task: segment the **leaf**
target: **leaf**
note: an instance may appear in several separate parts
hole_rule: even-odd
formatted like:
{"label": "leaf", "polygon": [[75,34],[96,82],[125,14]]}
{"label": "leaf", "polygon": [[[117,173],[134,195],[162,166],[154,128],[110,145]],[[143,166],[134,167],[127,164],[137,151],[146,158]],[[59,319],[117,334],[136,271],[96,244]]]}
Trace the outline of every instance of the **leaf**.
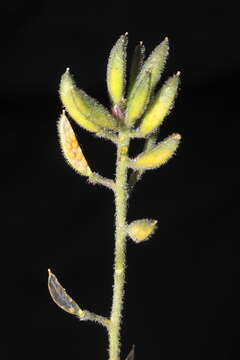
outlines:
{"label": "leaf", "polygon": [[128,225],[127,230],[129,236],[134,242],[139,243],[147,240],[152,236],[156,229],[157,225],[157,220],[143,219],[139,220],[134,221]]}
{"label": "leaf", "polygon": [[136,80],[137,76],[139,73],[142,67],[144,59],[145,53],[145,47],[141,41],[135,48],[134,53],[132,59],[130,71],[129,81],[128,92],[128,99],[130,96],[131,92]]}
{"label": "leaf", "polygon": [[129,99],[127,104],[126,117],[126,124],[129,126],[133,126],[136,121],[136,120],[140,118],[144,112],[146,108],[150,98],[151,80],[151,73],[147,71],[139,83],[137,87],[135,87],[133,92]]}
{"label": "leaf", "polygon": [[168,38],[166,37],[153,51],[149,56],[144,63],[140,72],[133,87],[132,91],[130,95],[135,91],[135,89],[141,81],[143,77],[144,77],[146,72],[151,72],[151,92],[153,91],[159,80],[164,69],[164,68],[168,54],[169,48]]}
{"label": "leaf", "polygon": [[54,302],[63,310],[71,314],[75,315],[79,315],[82,311],[76,302],[67,294],[65,290],[59,282],[55,275],[52,273],[50,269],[48,271],[49,274],[48,279],[48,288],[51,296]]}
{"label": "leaf", "polygon": [[70,73],[68,68],[67,70],[63,75],[61,79],[60,86],[60,96],[63,103],[67,111],[74,120],[80,125],[84,128],[92,132],[99,132],[102,128],[110,130],[114,130],[117,126],[117,122],[107,109],[106,109],[94,99],[88,95],[82,90],[77,88],[75,83]]}
{"label": "leaf", "polygon": [[177,93],[179,86],[180,80],[179,76],[181,75],[179,71],[177,74],[169,78],[164,84],[158,93],[150,106],[147,110],[141,122],[138,132],[139,136],[147,136],[150,134],[160,126],[164,119],[169,113],[173,106]]}
{"label": "leaf", "polygon": [[126,360],[134,360],[135,354],[135,345],[133,345],[127,357],[126,356]]}
{"label": "leaf", "polygon": [[58,130],[61,148],[64,156],[67,161],[71,167],[79,173],[84,176],[91,176],[92,172],[85,158],[79,145],[76,137],[70,123],[67,118],[64,112],[63,112],[60,117],[58,124]]}
{"label": "leaf", "polygon": [[179,144],[181,137],[179,134],[173,134],[161,142],[152,149],[144,152],[139,155],[134,159],[130,161],[130,167],[134,168],[135,169],[151,169],[156,168],[166,163],[174,154]]}
{"label": "leaf", "polygon": [[108,62],[107,71],[107,81],[108,91],[113,104],[120,104],[124,98],[124,94],[126,81],[126,53],[127,41],[128,41],[127,37],[127,33],[121,36],[111,50]]}

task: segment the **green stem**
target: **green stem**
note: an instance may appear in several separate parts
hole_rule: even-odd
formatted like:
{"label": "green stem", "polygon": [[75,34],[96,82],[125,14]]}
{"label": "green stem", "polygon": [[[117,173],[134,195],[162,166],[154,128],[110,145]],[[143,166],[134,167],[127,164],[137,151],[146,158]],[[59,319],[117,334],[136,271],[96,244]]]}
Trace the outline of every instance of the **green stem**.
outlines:
{"label": "green stem", "polygon": [[115,244],[114,278],[112,307],[111,312],[109,331],[109,360],[119,360],[120,352],[120,336],[121,318],[123,303],[124,292],[125,272],[126,244],[126,219],[127,197],[127,171],[128,157],[129,135],[124,130],[120,130],[119,135],[119,139],[117,153],[117,157],[116,178],[115,182],[116,186],[115,191],[116,221]]}

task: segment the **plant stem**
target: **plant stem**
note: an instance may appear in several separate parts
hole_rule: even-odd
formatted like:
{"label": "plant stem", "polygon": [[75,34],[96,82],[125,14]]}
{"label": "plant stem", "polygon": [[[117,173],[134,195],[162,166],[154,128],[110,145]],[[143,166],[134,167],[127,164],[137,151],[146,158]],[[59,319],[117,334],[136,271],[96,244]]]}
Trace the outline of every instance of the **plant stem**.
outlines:
{"label": "plant stem", "polygon": [[88,181],[93,184],[99,184],[104,186],[114,191],[115,189],[115,184],[113,180],[105,178],[98,174],[94,172],[89,176]]}
{"label": "plant stem", "polygon": [[96,314],[88,311],[86,310],[81,310],[78,315],[80,320],[82,321],[91,320],[89,321],[94,321],[98,323],[103,326],[107,327],[108,328],[110,323],[109,319],[106,319],[108,318]]}
{"label": "plant stem", "polygon": [[127,172],[128,156],[129,136],[123,128],[119,132],[119,139],[117,153],[116,179],[115,182],[116,185],[115,192],[116,222],[115,243],[114,279],[112,305],[109,330],[109,360],[119,360],[120,352],[120,336],[121,318],[123,303],[124,292],[125,272],[126,244],[126,219],[127,197]]}

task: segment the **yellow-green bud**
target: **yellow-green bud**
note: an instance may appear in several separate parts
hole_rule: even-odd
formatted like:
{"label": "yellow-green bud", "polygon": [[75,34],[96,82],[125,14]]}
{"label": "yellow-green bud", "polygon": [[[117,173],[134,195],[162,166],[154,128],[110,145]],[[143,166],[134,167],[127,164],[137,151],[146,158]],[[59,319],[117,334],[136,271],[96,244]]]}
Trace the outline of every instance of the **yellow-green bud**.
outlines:
{"label": "yellow-green bud", "polygon": [[136,120],[140,118],[144,112],[149,101],[150,96],[151,82],[151,74],[150,72],[146,72],[139,83],[138,82],[138,86],[134,87],[134,90],[131,95],[128,101],[126,113],[126,124],[129,126],[133,126],[136,121]]}
{"label": "yellow-green bud", "polygon": [[107,71],[107,81],[108,91],[113,104],[120,104],[124,98],[124,94],[126,81],[126,57],[127,37],[127,33],[121,36],[111,50],[108,62]]}
{"label": "yellow-green bud", "polygon": [[142,220],[137,220],[128,225],[127,231],[129,236],[133,241],[137,243],[148,240],[151,235],[153,235],[154,231],[156,230],[157,224],[157,220],[141,219]]}
{"label": "yellow-green bud", "polygon": [[59,92],[61,100],[67,111],[70,116],[81,126],[85,129],[91,132],[97,133],[100,130],[98,126],[91,122],[87,116],[82,113],[83,108],[86,112],[87,108],[84,106],[84,102],[79,100],[78,104],[77,106],[76,99],[76,88],[74,83],[69,73],[69,69],[67,69],[67,70],[63,75],[61,79]]}
{"label": "yellow-green bud", "polygon": [[181,137],[179,134],[173,134],[158,144],[150,150],[144,152],[139,155],[134,159],[129,161],[129,166],[135,169],[151,169],[156,168],[166,163],[174,154],[179,144]]}
{"label": "yellow-green bud", "polygon": [[91,176],[92,172],[88,165],[88,164],[83,154],[76,137],[70,123],[67,118],[64,111],[60,117],[58,124],[58,130],[61,148],[64,156],[66,160],[72,168],[82,175],[87,176]]}
{"label": "yellow-green bud", "polygon": [[67,294],[65,290],[59,282],[55,275],[52,273],[50,269],[48,271],[49,274],[48,279],[48,288],[51,296],[54,302],[63,310],[71,314],[76,315],[81,315],[82,311],[76,302]]}
{"label": "yellow-green bud", "polygon": [[148,135],[159,127],[172,108],[176,97],[180,81],[179,77],[181,72],[179,72],[167,80],[158,93],[155,98],[153,102],[147,110],[141,122],[140,126],[138,130],[139,136],[146,136]]}
{"label": "yellow-green bud", "polygon": [[144,59],[145,53],[145,47],[141,41],[135,48],[134,53],[132,59],[130,71],[129,82],[128,91],[128,95],[130,95],[132,89],[135,83],[137,77],[142,67]]}
{"label": "yellow-green bud", "polygon": [[151,73],[151,92],[153,91],[159,80],[164,69],[164,68],[168,54],[169,48],[168,38],[166,37],[153,51],[149,56],[144,63],[140,72],[138,76],[130,94],[130,97],[133,91],[134,93],[134,88],[138,86],[139,83],[145,75],[146,71],[152,72]]}
{"label": "yellow-green bud", "polygon": [[103,128],[110,130],[114,130],[117,126],[117,122],[109,112],[100,104],[94,99],[88,95],[82,90],[77,88],[75,83],[69,72],[68,68],[61,78],[60,87],[60,95],[62,102],[70,116],[80,125],[84,128],[92,132],[99,132]]}

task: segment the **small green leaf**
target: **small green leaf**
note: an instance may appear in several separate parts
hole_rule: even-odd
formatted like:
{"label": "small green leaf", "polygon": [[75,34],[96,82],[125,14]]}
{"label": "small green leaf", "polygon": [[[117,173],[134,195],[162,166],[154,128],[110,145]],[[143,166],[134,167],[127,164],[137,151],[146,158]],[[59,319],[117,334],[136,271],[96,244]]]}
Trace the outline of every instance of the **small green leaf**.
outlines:
{"label": "small green leaf", "polygon": [[164,119],[169,113],[174,105],[174,101],[176,97],[179,86],[180,80],[179,76],[181,75],[179,71],[177,74],[169,78],[164,84],[158,93],[155,97],[152,103],[146,112],[141,122],[138,132],[139,136],[147,136],[150,134],[160,126]]}
{"label": "small green leaf", "polygon": [[48,280],[48,288],[51,296],[53,300],[60,308],[69,313],[74,315],[78,315],[79,316],[82,312],[82,311],[76,302],[67,294],[65,290],[59,282],[56,277],[51,271],[49,268],[48,273],[49,273]]}
{"label": "small green leaf", "polygon": [[133,126],[136,121],[136,120],[140,118],[144,112],[146,108],[150,98],[151,82],[151,73],[149,72],[145,72],[145,73],[140,82],[139,82],[137,87],[134,87],[134,89],[129,99],[127,104],[126,117],[126,124],[129,126]]}
{"label": "small green leaf", "polygon": [[174,154],[180,142],[181,136],[178,134],[174,134],[162,141],[152,149],[144,152],[139,155],[134,159],[129,161],[129,166],[135,169],[151,169],[156,168],[166,163]]}
{"label": "small green leaf", "polygon": [[129,81],[128,92],[128,98],[129,98],[133,87],[137,78],[137,76],[139,73],[142,67],[144,59],[145,53],[145,47],[141,41],[135,48],[134,53],[132,59],[130,71]]}
{"label": "small green leaf", "polygon": [[92,132],[99,132],[102,128],[110,130],[114,130],[117,126],[117,122],[109,112],[100,104],[94,99],[88,95],[82,90],[77,88],[75,83],[72,77],[69,72],[68,68],[67,70],[63,75],[61,79],[60,86],[60,96],[63,103],[67,111],[74,120],[80,125],[84,128]]}
{"label": "small green leaf", "polygon": [[124,97],[125,86],[126,82],[126,57],[127,37],[127,33],[121,36],[116,43],[112,49],[109,57],[107,69],[107,83],[109,94],[113,104],[121,104]]}

